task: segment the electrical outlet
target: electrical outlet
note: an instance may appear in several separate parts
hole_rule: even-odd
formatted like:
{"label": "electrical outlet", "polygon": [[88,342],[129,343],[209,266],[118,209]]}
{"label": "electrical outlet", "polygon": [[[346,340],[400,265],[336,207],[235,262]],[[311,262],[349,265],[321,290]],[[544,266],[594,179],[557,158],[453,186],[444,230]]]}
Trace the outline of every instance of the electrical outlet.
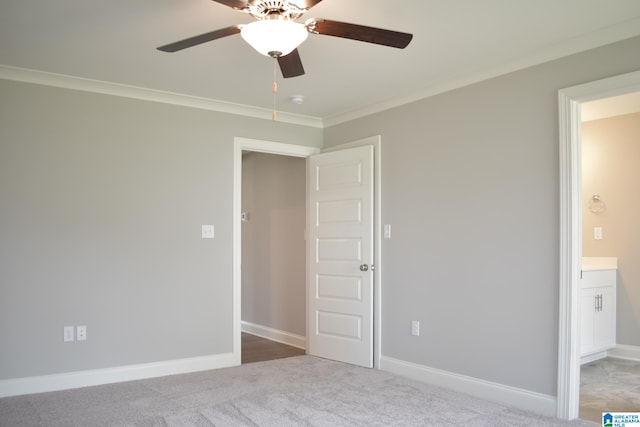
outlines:
{"label": "electrical outlet", "polygon": [[201,232],[202,238],[205,239],[211,239],[215,237],[214,229],[214,225],[202,225]]}
{"label": "electrical outlet", "polygon": [[66,342],[70,342],[74,341],[74,327],[72,326],[65,326],[63,329],[63,341]]}
{"label": "electrical outlet", "polygon": [[79,341],[83,341],[87,339],[87,330],[86,326],[77,326],[77,340]]}
{"label": "electrical outlet", "polygon": [[416,320],[412,320],[411,323],[411,335],[415,336],[419,336],[420,334],[420,322]]}

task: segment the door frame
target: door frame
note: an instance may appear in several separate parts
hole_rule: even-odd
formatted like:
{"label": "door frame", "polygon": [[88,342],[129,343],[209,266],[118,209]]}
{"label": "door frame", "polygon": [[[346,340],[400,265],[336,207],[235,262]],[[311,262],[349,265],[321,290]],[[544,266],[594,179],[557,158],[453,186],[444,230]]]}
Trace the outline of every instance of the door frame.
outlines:
{"label": "door frame", "polygon": [[590,101],[640,91],[640,71],[638,71],[558,90],[559,122],[560,214],[559,307],[558,377],[557,386],[557,417],[563,419],[573,419],[579,417],[580,377],[579,306],[579,286],[582,252],[582,195],[581,180],[582,176],[581,157],[581,103]]}
{"label": "door frame", "polygon": [[294,157],[308,158],[309,156],[320,152],[320,148],[239,137],[235,137],[233,159],[234,164],[233,191],[233,218],[232,222],[233,234],[232,279],[232,324],[233,346],[233,360],[236,365],[241,365],[241,286],[242,282],[241,271],[242,249],[242,238],[241,234],[242,226],[241,220],[242,204],[242,155],[243,151],[259,152]]}
{"label": "door frame", "polygon": [[[321,152],[320,148],[240,137],[235,137],[233,159],[234,164],[233,187],[233,207],[232,232],[233,236],[232,271],[232,318],[233,360],[235,365],[241,365],[241,270],[242,248],[241,242],[242,182],[242,151],[250,151],[305,158]],[[379,369],[379,364],[381,352],[381,286],[382,258],[381,243],[382,239],[381,206],[381,136],[377,135],[348,143],[327,148],[322,151],[327,152],[367,145],[374,145],[374,266],[374,305],[373,309],[374,345],[374,369]],[[308,194],[306,198],[308,204]]]}

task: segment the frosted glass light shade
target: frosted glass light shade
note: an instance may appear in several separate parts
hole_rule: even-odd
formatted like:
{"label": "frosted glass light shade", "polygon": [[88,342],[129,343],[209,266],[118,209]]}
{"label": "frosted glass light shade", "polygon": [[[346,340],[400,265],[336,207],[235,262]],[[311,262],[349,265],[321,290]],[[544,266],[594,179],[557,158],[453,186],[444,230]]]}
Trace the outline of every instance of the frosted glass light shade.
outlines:
{"label": "frosted glass light shade", "polygon": [[276,19],[278,20],[264,20],[252,22],[243,26],[241,30],[241,35],[244,40],[256,50],[260,53],[266,56],[272,56],[269,52],[276,52],[275,56],[284,56],[290,53],[306,40],[308,33],[305,25],[286,20]]}

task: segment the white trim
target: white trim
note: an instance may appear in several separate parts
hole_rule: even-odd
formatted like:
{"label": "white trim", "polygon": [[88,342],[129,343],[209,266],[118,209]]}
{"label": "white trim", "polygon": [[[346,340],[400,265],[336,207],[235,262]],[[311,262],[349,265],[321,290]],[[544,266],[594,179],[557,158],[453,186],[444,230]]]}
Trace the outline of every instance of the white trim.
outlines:
{"label": "white trim", "polygon": [[581,365],[582,365],[598,360],[602,359],[607,357],[607,351],[602,351],[583,356],[581,356],[580,361]]}
{"label": "white trim", "polygon": [[374,368],[380,369],[382,333],[382,297],[381,299],[383,265],[382,260],[382,167],[382,146],[381,135],[374,135],[366,138],[343,144],[326,148],[322,152],[327,152],[369,145],[374,145],[374,225],[374,301]]}
{"label": "white trim", "polygon": [[244,321],[243,320],[241,326],[242,332],[257,336],[298,348],[306,350],[306,337],[299,335],[261,325],[256,324]]}
{"label": "white trim", "polygon": [[290,144],[268,141],[239,137],[235,137],[234,142],[240,149],[240,161],[242,152],[243,151],[259,152],[280,155],[305,158],[313,154],[316,154],[320,152],[320,148],[300,145]]}
{"label": "white trim", "polygon": [[573,199],[581,195],[580,185],[579,138],[580,126],[574,129],[570,128],[574,122],[579,123],[580,108],[563,94],[559,92],[560,164],[560,220],[559,307],[558,382],[558,398],[557,417],[563,419],[573,419],[578,416],[579,408],[580,361],[579,330],[579,287],[581,248],[581,215],[573,210],[581,204]]}
{"label": "white trim", "polygon": [[233,193],[233,245],[232,278],[233,342],[233,354],[237,364],[241,364],[241,331],[242,327],[241,310],[241,286],[242,282],[241,271],[242,249],[241,243],[242,239],[241,235],[242,187],[242,151],[252,151],[305,158],[309,156],[320,152],[319,148],[260,140],[238,137],[234,137],[234,161]]}
{"label": "white trim", "polygon": [[556,409],[556,399],[551,396],[462,375],[384,356],[381,360],[381,370],[407,377],[431,384],[467,394],[480,398],[512,406],[548,416],[554,416]]}
{"label": "white trim", "polygon": [[194,372],[230,367],[237,365],[231,353],[221,354],[132,365],[101,369],[72,372],[40,376],[4,380],[0,380],[0,398],[10,396],[53,391],[106,384]]}
{"label": "white trim", "polygon": [[[272,121],[272,111],[268,109],[221,101],[213,99],[139,87],[109,82],[15,67],[0,65],[0,78],[3,79],[96,93],[143,100],[238,115],[268,120]],[[323,128],[322,119],[278,111],[278,122],[294,124],[310,127]]]}
{"label": "white trim", "polygon": [[608,351],[607,356],[609,357],[621,359],[631,360],[640,362],[640,346],[636,346],[622,345],[618,344],[614,349]]}
{"label": "white trim", "polygon": [[633,72],[564,89],[558,91],[559,115],[560,217],[560,237],[559,314],[558,376],[557,417],[564,419],[573,419],[579,416],[580,355],[579,350],[579,304],[578,291],[582,249],[581,224],[581,134],[580,105],[584,102],[640,91],[640,71]]}
{"label": "white trim", "polygon": [[[337,114],[323,118],[298,115],[279,111],[277,121],[317,128],[325,128],[377,113],[502,75],[581,52],[634,37],[640,35],[640,18],[633,18],[627,21],[580,36],[576,37],[542,50],[528,54],[509,63],[477,72],[469,76],[462,77],[415,92],[410,95],[393,98],[362,108]],[[126,85],[16,67],[0,64],[0,78],[112,95],[165,103],[271,120],[272,111],[268,109],[193,96]]]}

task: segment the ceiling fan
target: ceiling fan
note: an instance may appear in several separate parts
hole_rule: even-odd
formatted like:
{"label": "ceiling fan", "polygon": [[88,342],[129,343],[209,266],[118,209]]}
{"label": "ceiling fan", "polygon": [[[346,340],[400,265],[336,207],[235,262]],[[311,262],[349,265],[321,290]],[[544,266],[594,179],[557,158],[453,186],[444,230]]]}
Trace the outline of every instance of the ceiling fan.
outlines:
{"label": "ceiling fan", "polygon": [[240,24],[220,29],[161,46],[156,49],[166,52],[174,52],[221,38],[240,33],[244,40],[262,54],[277,59],[281,71],[284,78],[296,77],[305,73],[297,48],[307,38],[308,33],[333,36],[398,48],[405,48],[413,38],[412,34],[318,18],[310,18],[303,24],[294,21],[323,0],[212,0],[216,2],[253,16],[257,20],[248,24]]}

